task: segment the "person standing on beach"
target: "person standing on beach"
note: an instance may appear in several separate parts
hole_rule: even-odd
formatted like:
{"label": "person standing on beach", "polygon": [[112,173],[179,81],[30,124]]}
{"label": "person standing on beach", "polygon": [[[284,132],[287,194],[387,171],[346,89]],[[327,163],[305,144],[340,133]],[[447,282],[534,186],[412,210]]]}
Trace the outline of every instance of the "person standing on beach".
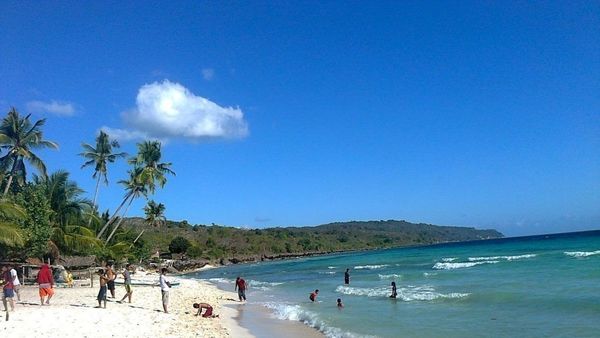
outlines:
{"label": "person standing on beach", "polygon": [[9,270],[8,270],[7,266],[3,266],[2,269],[3,292],[3,302],[5,311],[9,312],[8,311],[7,303],[10,303],[11,311],[14,311],[14,293],[12,277]]}
{"label": "person standing on beach", "polygon": [[102,306],[102,301],[104,304],[103,308],[106,308],[107,298],[107,284],[109,280],[103,269],[98,269],[97,273],[99,277],[99,285],[100,287],[97,298],[98,302],[98,306],[95,308],[101,308]]}
{"label": "person standing on beach", "polygon": [[313,302],[317,301],[316,300],[317,295],[318,297],[319,290],[317,289],[309,295],[309,299]]}
{"label": "person standing on beach", "polygon": [[[50,300],[54,294],[54,288],[53,290],[54,283],[54,279],[52,273],[48,264],[43,264],[38,274],[37,278],[37,282],[39,286],[39,291],[40,301],[42,306],[45,304],[48,305]],[[44,302],[45,297],[47,298],[44,304]]]}
{"label": "person standing on beach", "polygon": [[347,268],[344,275],[344,280],[346,285],[348,285],[350,283],[350,279],[349,268]]}
{"label": "person standing on beach", "polygon": [[106,266],[106,277],[108,278],[107,287],[111,294],[111,298],[115,298],[115,282],[114,282],[117,276],[114,270],[113,269],[112,263],[108,263]]}
{"label": "person standing on beach", "polygon": [[12,278],[14,292],[16,293],[17,297],[17,301],[21,301],[20,295],[20,291],[21,285],[16,269],[12,266],[10,265],[7,267],[11,270],[9,271]]}
{"label": "person standing on beach", "polygon": [[246,301],[246,297],[245,292],[247,288],[247,285],[245,280],[239,276],[236,279],[234,290],[237,290],[239,299],[240,302],[245,301]]}
{"label": "person standing on beach", "polygon": [[131,303],[132,294],[131,283],[131,277],[129,269],[130,271],[131,264],[126,264],[126,266],[123,272],[124,284],[126,292],[126,293],[123,297],[118,303],[124,302],[123,301],[127,298],[128,298],[128,302]]}
{"label": "person standing on beach", "polygon": [[397,298],[397,291],[396,284],[395,282],[391,282],[392,290],[392,295],[391,293],[390,298]]}
{"label": "person standing on beach", "polygon": [[161,270],[161,274],[159,279],[159,283],[161,288],[162,301],[164,313],[168,313],[169,291],[171,287],[171,286],[170,282],[166,279],[167,268],[162,268]]}

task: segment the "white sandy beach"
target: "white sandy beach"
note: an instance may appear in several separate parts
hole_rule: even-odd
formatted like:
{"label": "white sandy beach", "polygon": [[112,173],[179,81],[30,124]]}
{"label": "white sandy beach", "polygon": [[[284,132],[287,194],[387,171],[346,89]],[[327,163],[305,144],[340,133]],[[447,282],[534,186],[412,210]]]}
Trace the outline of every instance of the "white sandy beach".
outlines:
{"label": "white sandy beach", "polygon": [[[219,290],[213,285],[202,281],[179,279],[181,284],[173,287],[170,294],[169,314],[163,314],[160,288],[152,286],[134,286],[132,303],[116,303],[125,293],[123,285],[116,285],[116,299],[109,298],[106,309],[93,308],[97,305],[98,282],[94,280],[94,287],[84,286],[69,288],[57,287],[49,306],[40,306],[37,286],[24,286],[21,292],[21,303],[15,304],[15,311],[10,313],[9,321],[4,320],[5,312],[1,312],[0,331],[3,336],[22,337],[196,337],[252,337],[249,332],[238,325],[235,319],[237,310],[223,305],[235,304],[236,293]],[[197,312],[191,305],[197,302],[206,302],[214,307],[214,314],[219,314],[219,318],[205,318],[193,316]],[[158,275],[149,275],[146,277],[158,279]]]}

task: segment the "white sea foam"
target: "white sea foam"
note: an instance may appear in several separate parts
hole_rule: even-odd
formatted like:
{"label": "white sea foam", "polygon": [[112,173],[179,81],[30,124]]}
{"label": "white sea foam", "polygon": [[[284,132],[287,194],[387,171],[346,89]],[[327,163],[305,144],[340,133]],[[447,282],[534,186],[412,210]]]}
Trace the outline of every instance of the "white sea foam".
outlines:
{"label": "white sea foam", "polygon": [[389,266],[388,264],[385,264],[381,265],[369,265],[359,266],[355,266],[354,269],[370,269],[370,270],[374,269],[378,269],[383,268]]}
{"label": "white sea foam", "polygon": [[537,256],[536,254],[522,254],[524,255],[508,256],[501,256],[481,257],[469,257],[468,260],[472,262],[477,261],[486,261],[505,260],[511,261],[514,260],[518,260],[522,259],[533,258]]}
{"label": "white sea foam", "polygon": [[229,279],[223,278],[211,278],[207,280],[214,283],[222,283],[233,284],[234,282],[234,281]]}
{"label": "white sea foam", "polygon": [[600,250],[595,250],[597,251],[579,252],[564,252],[564,254],[568,256],[580,258],[581,257],[586,257],[600,254]]}
{"label": "white sea foam", "polygon": [[442,261],[445,262],[452,262],[458,259],[459,258],[452,257],[450,258],[442,258]]}
{"label": "white sea foam", "polygon": [[402,275],[396,274],[378,274],[379,278],[383,280],[388,279],[399,279],[403,276]]}
{"label": "white sea foam", "polygon": [[[469,293],[453,293],[443,294],[435,291],[434,287],[428,286],[421,286],[417,287],[413,286],[398,288],[398,299],[408,302],[413,301],[430,301],[440,299],[444,299],[463,298],[469,296]],[[388,297],[391,293],[391,288],[363,288],[343,286],[338,286],[335,291],[347,295],[374,297]]]}
{"label": "white sea foam", "polygon": [[336,269],[336,267],[334,266],[328,266],[328,269]]}
{"label": "white sea foam", "polygon": [[275,286],[280,285],[285,283],[281,282],[265,282],[253,280],[249,280],[248,283],[252,286],[262,286],[266,287],[271,286]]}
{"label": "white sea foam", "polygon": [[366,337],[342,330],[338,328],[329,326],[314,313],[304,309],[300,305],[296,305],[276,303],[264,303],[264,306],[272,310],[275,317],[282,320],[299,321],[318,330],[330,338],[339,338],[346,337],[351,338]]}
{"label": "white sea foam", "polygon": [[332,275],[337,273],[334,271],[319,271],[318,274],[325,274]]}
{"label": "white sea foam", "polygon": [[425,272],[423,274],[424,277],[428,277],[437,275],[437,273],[433,273]]}
{"label": "white sea foam", "polygon": [[344,286],[338,286],[335,291],[347,295],[365,296],[374,297],[382,297],[389,296],[391,292],[391,289],[386,287],[386,288],[381,287],[379,288],[364,288]]}
{"label": "white sea foam", "polygon": [[474,266],[484,264],[493,264],[498,263],[501,261],[493,260],[487,260],[485,261],[471,262],[443,263],[439,262],[434,265],[432,269],[441,270],[449,270],[456,269],[473,267]]}

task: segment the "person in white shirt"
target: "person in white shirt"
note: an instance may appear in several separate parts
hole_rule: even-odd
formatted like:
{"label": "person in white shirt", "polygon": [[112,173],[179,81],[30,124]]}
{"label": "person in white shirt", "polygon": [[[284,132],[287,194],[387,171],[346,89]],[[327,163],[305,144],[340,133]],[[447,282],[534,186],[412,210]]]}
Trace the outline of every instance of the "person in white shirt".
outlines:
{"label": "person in white shirt", "polygon": [[13,268],[15,267],[10,266],[10,274],[12,278],[14,292],[16,293],[17,297],[17,301],[21,301],[20,294],[20,290],[21,286],[20,281],[19,282],[17,271]]}
{"label": "person in white shirt", "polygon": [[160,288],[161,288],[162,300],[163,308],[165,313],[168,313],[169,291],[171,287],[171,286],[170,282],[166,279],[167,268],[162,268],[161,273],[159,280]]}

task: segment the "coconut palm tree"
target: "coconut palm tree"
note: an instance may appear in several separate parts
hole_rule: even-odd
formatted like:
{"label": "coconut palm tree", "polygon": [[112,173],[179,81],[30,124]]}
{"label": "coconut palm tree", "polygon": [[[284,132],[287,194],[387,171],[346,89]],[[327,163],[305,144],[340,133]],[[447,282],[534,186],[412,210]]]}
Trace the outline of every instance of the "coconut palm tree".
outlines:
{"label": "coconut palm tree", "polygon": [[32,148],[48,148],[57,149],[58,145],[51,141],[44,140],[41,128],[45,123],[45,119],[39,120],[32,124],[29,119],[30,114],[22,118],[13,106],[0,125],[0,148],[8,152],[0,158],[0,168],[6,171],[10,169],[3,194],[5,196],[9,190],[15,178],[22,184],[25,182],[26,175],[25,160],[37,169],[42,176],[46,176],[46,166],[38,156],[32,152]]}
{"label": "coconut palm tree", "polygon": [[[113,152],[113,148],[119,148],[120,146],[116,140],[110,140],[110,136],[103,131],[102,130],[96,139],[96,147],[84,143],[82,146],[84,148],[84,152],[78,154],[88,160],[80,167],[82,168],[93,165],[95,166],[94,173],[92,176],[96,181],[95,191],[92,204],[94,210],[97,208],[96,203],[99,190],[99,184],[102,179],[107,186],[108,182],[107,176],[108,172],[108,164],[113,163],[119,158],[123,158],[127,155],[125,152],[115,153]],[[91,217],[88,224],[91,222]]]}
{"label": "coconut palm tree", "polygon": [[128,162],[138,168],[142,168],[138,178],[142,182],[147,186],[149,192],[153,195],[157,183],[162,188],[166,183],[166,179],[165,174],[169,174],[176,175],[169,167],[173,164],[171,163],[160,163],[162,155],[161,150],[161,143],[157,141],[146,141],[142,143],[138,143],[138,151],[137,155],[129,160]]}
{"label": "coconut palm tree", "polygon": [[160,203],[157,204],[154,200],[150,200],[144,208],[144,211],[146,216],[145,221],[150,225],[155,227],[160,226],[166,221],[164,214],[165,208],[164,204]]}
{"label": "coconut palm tree", "polygon": [[19,246],[24,244],[24,238],[20,228],[13,220],[25,217],[25,212],[19,205],[0,198],[0,243],[9,246]]}
{"label": "coconut palm tree", "polygon": [[[164,204],[160,203],[157,204],[155,201],[152,200],[148,202],[147,206],[144,207],[144,211],[146,216],[145,220],[147,224],[155,227],[160,226],[166,222],[166,219],[164,215],[165,208]],[[132,243],[135,244],[145,231],[144,228]]]}
{"label": "coconut palm tree", "polygon": [[129,208],[134,200],[142,196],[147,197],[147,186],[139,179],[142,169],[140,168],[135,168],[129,171],[130,175],[129,180],[123,180],[118,182],[123,185],[124,185],[127,192],[123,201],[111,219],[107,223],[107,225],[111,224],[116,218],[117,213],[122,207],[127,201],[128,203],[126,209],[120,217],[119,220],[106,240],[105,244],[107,244],[114,235],[117,230],[122,222],[129,209]]}
{"label": "coconut palm tree", "polygon": [[63,251],[80,251],[100,246],[100,242],[96,239],[92,230],[82,225],[84,212],[93,209],[89,200],[79,197],[85,192],[73,181],[69,180],[69,173],[61,170],[54,173],[47,177],[42,177],[34,176],[33,183],[42,187],[52,211],[51,216],[51,222],[53,229],[51,240],[55,247]]}
{"label": "coconut palm tree", "polygon": [[[123,201],[111,218],[100,231],[97,238],[101,237],[108,227],[116,218],[121,208],[129,201],[129,206],[136,197],[141,195],[146,196],[148,192],[154,193],[157,182],[161,189],[166,183],[166,174],[176,174],[170,169],[171,163],[161,163],[161,144],[157,141],[146,141],[138,144],[138,154],[127,162],[134,166],[133,170],[129,171],[130,175],[129,180],[119,182],[125,185],[127,192]],[[118,227],[118,225],[113,228],[113,235]]]}

